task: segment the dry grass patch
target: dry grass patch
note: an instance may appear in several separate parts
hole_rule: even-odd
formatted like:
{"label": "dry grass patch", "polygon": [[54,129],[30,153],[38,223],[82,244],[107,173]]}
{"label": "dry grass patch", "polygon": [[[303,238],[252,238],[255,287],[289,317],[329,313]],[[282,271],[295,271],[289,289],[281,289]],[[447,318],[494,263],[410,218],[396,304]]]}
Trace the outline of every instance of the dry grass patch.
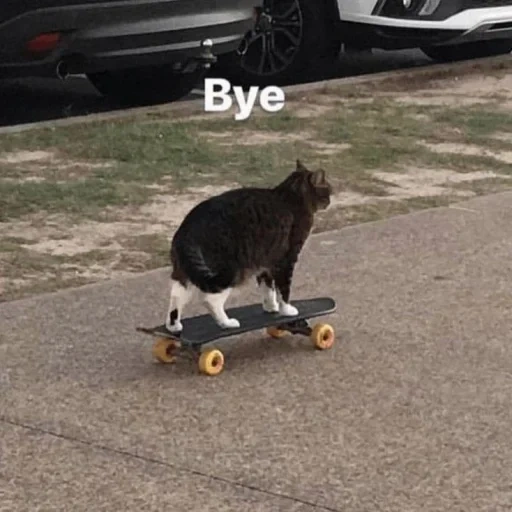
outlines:
{"label": "dry grass patch", "polygon": [[447,143],[439,143],[433,144],[424,142],[420,142],[431,151],[438,153],[448,153],[458,155],[475,156],[491,158],[507,164],[512,164],[512,151],[494,151],[481,146],[467,144]]}

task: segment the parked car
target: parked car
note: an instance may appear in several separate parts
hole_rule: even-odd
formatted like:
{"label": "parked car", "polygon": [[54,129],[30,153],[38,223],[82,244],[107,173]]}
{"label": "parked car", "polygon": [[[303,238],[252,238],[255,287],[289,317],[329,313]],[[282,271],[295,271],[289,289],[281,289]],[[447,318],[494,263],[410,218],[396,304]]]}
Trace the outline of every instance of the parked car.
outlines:
{"label": "parked car", "polygon": [[220,54],[236,51],[245,33],[254,26],[254,0],[2,0],[0,7],[0,77],[53,76],[65,77],[69,74],[85,74],[101,93],[119,100],[141,103],[176,99],[188,94],[204,71]]}
{"label": "parked car", "polygon": [[512,49],[512,0],[265,0],[257,12],[257,19],[253,28],[247,33],[238,50],[221,56],[214,70],[234,82],[247,85],[281,84],[300,77],[309,76],[331,64],[338,57],[342,44],[347,47],[361,49],[381,48],[389,50],[419,48],[431,58],[440,61],[451,61],[509,53]]}

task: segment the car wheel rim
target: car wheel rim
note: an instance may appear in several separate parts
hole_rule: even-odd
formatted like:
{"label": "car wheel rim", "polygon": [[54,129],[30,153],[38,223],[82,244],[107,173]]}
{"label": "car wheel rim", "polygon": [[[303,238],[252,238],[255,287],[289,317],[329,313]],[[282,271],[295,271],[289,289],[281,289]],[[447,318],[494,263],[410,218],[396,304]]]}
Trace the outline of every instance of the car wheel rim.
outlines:
{"label": "car wheel rim", "polygon": [[238,51],[241,58],[240,64],[243,69],[259,76],[269,76],[279,73],[290,66],[299,48],[302,39],[303,21],[299,0],[264,0],[263,7],[255,8],[255,16],[256,20],[254,29],[247,33]]}

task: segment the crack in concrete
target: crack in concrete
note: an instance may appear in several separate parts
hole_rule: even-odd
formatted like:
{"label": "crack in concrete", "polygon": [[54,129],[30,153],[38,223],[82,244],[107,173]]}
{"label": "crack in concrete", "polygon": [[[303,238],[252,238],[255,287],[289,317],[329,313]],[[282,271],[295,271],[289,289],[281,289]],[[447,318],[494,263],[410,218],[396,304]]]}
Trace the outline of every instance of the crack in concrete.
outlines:
{"label": "crack in concrete", "polygon": [[73,437],[71,437],[34,426],[10,420],[4,417],[0,417],[0,422],[9,425],[70,442],[79,444],[121,456],[128,457],[148,463],[163,466],[175,470],[226,484],[266,495],[274,498],[285,499],[291,501],[317,509],[329,512],[342,512],[341,510],[307,501],[293,496],[263,489],[253,485],[245,484],[222,477],[202,472],[201,471],[179,466],[162,460],[133,453]]}

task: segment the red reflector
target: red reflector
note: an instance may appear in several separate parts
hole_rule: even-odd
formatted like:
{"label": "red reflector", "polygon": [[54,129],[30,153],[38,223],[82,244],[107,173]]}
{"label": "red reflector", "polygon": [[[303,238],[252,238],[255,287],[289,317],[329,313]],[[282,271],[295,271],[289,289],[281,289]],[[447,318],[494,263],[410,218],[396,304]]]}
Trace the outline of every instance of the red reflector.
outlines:
{"label": "red reflector", "polygon": [[60,40],[61,34],[59,33],[45,33],[37,36],[29,41],[26,46],[28,50],[33,53],[38,53],[50,51],[54,49],[58,44]]}

